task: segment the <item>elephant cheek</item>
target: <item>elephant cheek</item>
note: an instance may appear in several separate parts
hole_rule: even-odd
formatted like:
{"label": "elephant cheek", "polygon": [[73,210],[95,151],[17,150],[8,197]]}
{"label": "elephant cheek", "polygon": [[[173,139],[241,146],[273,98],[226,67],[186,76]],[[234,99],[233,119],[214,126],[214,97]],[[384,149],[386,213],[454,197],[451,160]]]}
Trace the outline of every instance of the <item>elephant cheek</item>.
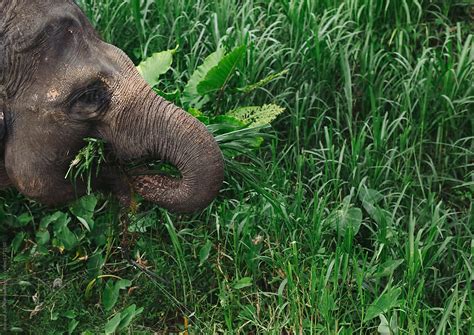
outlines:
{"label": "elephant cheek", "polygon": [[[14,187],[21,193],[29,198],[40,202],[48,206],[52,206],[66,202],[73,199],[75,195],[74,189],[69,180],[64,179],[64,173],[57,171],[54,167],[32,163],[27,159],[21,160],[8,158],[12,155],[5,154],[6,162],[5,169],[9,179]],[[18,162],[18,164],[13,163]]]}

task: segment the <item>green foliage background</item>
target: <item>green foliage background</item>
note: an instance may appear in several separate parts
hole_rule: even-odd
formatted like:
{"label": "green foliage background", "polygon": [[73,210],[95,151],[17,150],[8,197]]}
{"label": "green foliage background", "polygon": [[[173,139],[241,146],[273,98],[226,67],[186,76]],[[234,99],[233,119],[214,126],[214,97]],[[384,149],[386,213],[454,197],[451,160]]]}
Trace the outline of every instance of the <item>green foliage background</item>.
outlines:
{"label": "green foliage background", "polygon": [[[11,191],[1,192],[0,233],[5,270],[0,276],[2,292],[8,299],[1,313],[5,315],[5,332],[60,334],[78,332],[102,333],[117,327],[134,334],[177,333],[185,329],[184,317],[189,318],[189,333],[296,334],[445,334],[467,334],[473,331],[474,187],[474,71],[473,6],[466,1],[348,0],[290,1],[268,0],[229,1],[153,0],[84,0],[79,2],[105,40],[123,49],[137,64],[155,52],[176,49],[171,70],[162,76],[156,89],[181,103],[174,91],[182,92],[191,75],[209,54],[221,47],[230,50],[245,44],[246,54],[224,95],[203,104],[199,111],[213,118],[240,107],[275,103],[286,108],[261,148],[245,157],[229,160],[225,187],[212,206],[196,216],[174,216],[143,202],[131,220],[136,239],[132,255],[164,280],[156,281],[124,262],[120,250],[121,230],[116,203],[107,198],[91,195],[55,214]],[[251,92],[238,90],[286,69],[284,75]]]}

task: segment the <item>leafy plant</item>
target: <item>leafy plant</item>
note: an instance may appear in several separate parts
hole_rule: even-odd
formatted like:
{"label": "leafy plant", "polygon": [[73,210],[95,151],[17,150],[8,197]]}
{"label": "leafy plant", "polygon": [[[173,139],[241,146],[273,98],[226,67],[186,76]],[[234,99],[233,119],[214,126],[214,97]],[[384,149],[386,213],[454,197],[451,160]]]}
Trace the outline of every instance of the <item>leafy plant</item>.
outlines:
{"label": "leafy plant", "polygon": [[[227,91],[248,93],[269,83],[287,73],[287,70],[270,76],[254,84],[249,85],[242,89],[232,90],[228,89],[229,82],[236,73],[238,66],[243,60],[247,51],[247,47],[243,45],[235,48],[226,54],[223,48],[219,48],[207,57],[191,76],[181,95],[182,104],[188,107],[188,111],[206,125],[220,143],[224,141],[224,133],[227,147],[233,146],[233,150],[223,150],[232,157],[238,152],[247,154],[249,148],[254,149],[258,148],[263,142],[262,130],[284,112],[283,108],[274,104],[268,104],[261,106],[242,107],[228,112],[222,115],[216,115],[199,111],[208,101],[217,100],[217,104],[222,97]],[[174,50],[156,53],[139,64],[138,69],[151,86],[156,86],[160,75],[167,72],[171,67]],[[246,137],[246,144],[252,143],[250,147],[246,145],[238,145],[242,137]],[[213,108],[217,110],[217,105]]]}
{"label": "leafy plant", "polygon": [[172,65],[173,55],[176,51],[178,47],[176,49],[170,50],[155,53],[151,56],[142,62],[137,66],[138,71],[144,78],[152,87],[156,86],[159,82],[160,76],[168,72]]}
{"label": "leafy plant", "polygon": [[[79,321],[73,333],[96,334],[106,330],[125,333],[164,333],[323,334],[472,334],[473,286],[473,152],[472,126],[474,62],[472,0],[397,1],[288,1],[78,0],[102,37],[125,51],[137,65],[157,50],[168,50],[179,44],[170,67],[161,74],[153,90],[190,112],[207,125],[225,153],[227,175],[221,198],[213,206],[193,216],[174,216],[154,206],[143,205],[132,220],[132,230],[138,232],[133,257],[151,271],[166,278],[156,281],[124,263],[118,246],[120,231],[115,204],[99,197],[91,220],[86,209],[63,211],[70,220],[67,226],[79,240],[72,250],[54,248],[54,222],[48,226],[49,242],[41,246],[35,237],[43,218],[55,213],[11,190],[0,191],[0,283],[0,293],[7,293],[6,308],[0,310],[7,315],[6,333],[66,334]],[[246,45],[245,56],[222,89],[201,97],[196,87],[234,46]],[[283,105],[288,112],[270,129],[251,128],[228,113],[239,108],[268,104]],[[135,286],[121,292],[111,311],[100,309],[106,281],[128,278]],[[118,327],[132,304],[145,309],[129,330]],[[203,69],[203,60],[220,49],[220,56]],[[59,276],[63,286],[52,285]],[[90,233],[78,216],[90,225]],[[186,88],[193,77],[194,89]]]}
{"label": "leafy plant", "polygon": [[67,172],[65,178],[70,178],[75,183],[78,178],[86,182],[88,195],[92,193],[92,179],[95,174],[96,178],[99,175],[100,169],[105,160],[104,142],[102,140],[94,138],[87,138],[83,140],[87,143],[78,153],[75,158],[71,163]]}

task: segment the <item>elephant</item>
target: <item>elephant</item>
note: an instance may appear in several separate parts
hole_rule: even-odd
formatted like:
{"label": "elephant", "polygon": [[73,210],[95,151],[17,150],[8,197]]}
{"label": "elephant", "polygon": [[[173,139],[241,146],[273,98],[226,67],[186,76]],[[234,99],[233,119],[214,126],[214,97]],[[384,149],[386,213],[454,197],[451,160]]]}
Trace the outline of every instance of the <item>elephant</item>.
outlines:
{"label": "elephant", "polygon": [[[114,194],[125,205],[130,202],[131,194],[137,193],[147,200],[175,213],[192,213],[206,208],[218,194],[224,180],[224,159],[218,145],[204,124],[180,108],[157,95],[141,76],[133,63],[124,52],[102,40],[78,5],[71,0],[0,0],[0,164],[0,188],[13,187],[30,199],[51,207],[65,205],[86,192],[86,184],[81,182],[75,184],[65,176],[71,162],[84,144],[84,138],[92,137],[103,140],[108,157],[112,157],[93,181],[94,189]],[[180,177],[143,171],[133,173],[123,168],[132,162],[159,159],[175,166],[180,173]]]}

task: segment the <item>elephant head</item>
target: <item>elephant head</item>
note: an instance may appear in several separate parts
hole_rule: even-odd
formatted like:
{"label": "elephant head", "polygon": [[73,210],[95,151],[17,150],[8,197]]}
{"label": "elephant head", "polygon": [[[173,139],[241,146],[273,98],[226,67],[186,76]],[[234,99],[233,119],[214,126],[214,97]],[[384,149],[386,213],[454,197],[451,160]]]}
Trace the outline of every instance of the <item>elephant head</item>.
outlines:
{"label": "elephant head", "polygon": [[0,134],[4,160],[0,164],[0,185],[11,185],[27,196],[47,205],[54,206],[66,203],[85,191],[85,185],[74,185],[65,176],[71,161],[84,144],[83,138],[92,137],[103,139],[109,152],[120,165],[135,160],[160,159],[173,165],[180,171],[181,177],[176,179],[166,175],[150,175],[126,176],[118,169],[108,168],[94,181],[98,188],[115,192],[124,199],[131,188],[148,200],[172,211],[187,213],[205,208],[218,193],[223,181],[223,158],[218,146],[204,125],[181,109],[157,96],[139,74],[131,60],[119,49],[102,41],[78,6],[72,0],[0,0]]}

